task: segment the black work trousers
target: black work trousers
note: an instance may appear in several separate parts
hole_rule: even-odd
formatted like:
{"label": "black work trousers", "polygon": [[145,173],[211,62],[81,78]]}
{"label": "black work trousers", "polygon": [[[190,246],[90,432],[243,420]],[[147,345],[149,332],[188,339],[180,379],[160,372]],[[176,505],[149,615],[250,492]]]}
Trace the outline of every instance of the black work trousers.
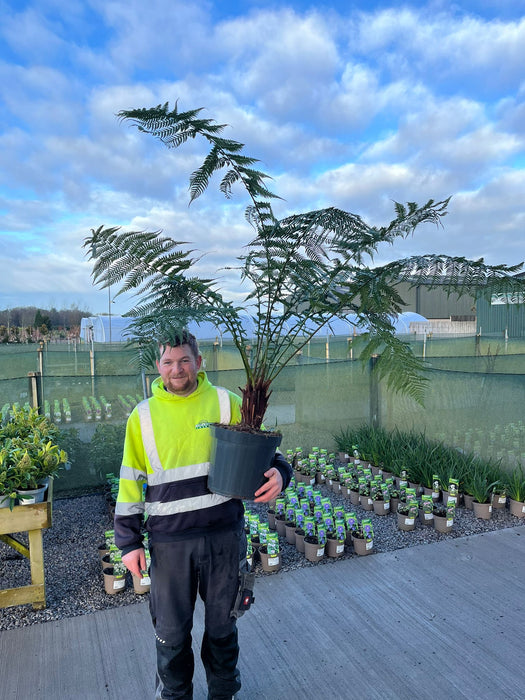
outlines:
{"label": "black work trousers", "polygon": [[230,698],[241,688],[240,675],[237,666],[239,652],[236,621],[230,614],[238,591],[240,562],[245,559],[246,541],[244,531],[219,531],[204,535],[172,542],[151,543],[151,570],[150,610],[155,631],[157,655],[157,686],[156,697],[168,700],[192,700],[194,660],[191,636],[197,592],[203,600],[205,609],[205,629],[201,646],[201,657],[206,673],[209,699]]}

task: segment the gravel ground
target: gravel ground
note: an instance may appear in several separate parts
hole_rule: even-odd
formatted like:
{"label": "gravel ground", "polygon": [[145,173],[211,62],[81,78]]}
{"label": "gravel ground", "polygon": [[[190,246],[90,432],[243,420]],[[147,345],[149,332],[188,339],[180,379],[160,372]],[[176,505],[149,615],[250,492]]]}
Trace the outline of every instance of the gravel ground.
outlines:
{"label": "gravel ground", "polygon": [[[104,542],[103,532],[113,526],[104,495],[94,494],[66,499],[55,499],[53,506],[53,526],[44,532],[44,552],[47,608],[36,612],[29,604],[0,609],[0,630],[8,629],[90,613],[98,610],[128,605],[143,601],[149,596],[135,594],[129,577],[124,591],[114,595],[105,594],[97,547]],[[384,552],[439,541],[445,538],[456,538],[520,525],[523,521],[511,515],[507,509],[495,509],[491,521],[476,519],[472,512],[462,507],[457,509],[452,531],[446,535],[418,523],[414,531],[404,532],[398,529],[396,515],[379,516],[366,512],[358,506],[354,509],[359,517],[371,517],[374,529],[374,552]],[[7,588],[30,584],[29,562],[6,544],[0,541],[0,588]],[[267,574],[256,564],[257,575],[282,575],[286,571],[302,567],[325,565],[336,565],[339,560],[358,556],[347,548],[344,555],[336,560],[326,558],[318,564],[310,563],[281,537],[282,567],[279,573]],[[329,496],[335,506],[345,505],[350,510],[349,500],[334,494],[322,485],[323,496]],[[263,521],[266,517],[267,506],[248,504],[249,509],[259,513]],[[16,537],[28,543],[23,533]]]}

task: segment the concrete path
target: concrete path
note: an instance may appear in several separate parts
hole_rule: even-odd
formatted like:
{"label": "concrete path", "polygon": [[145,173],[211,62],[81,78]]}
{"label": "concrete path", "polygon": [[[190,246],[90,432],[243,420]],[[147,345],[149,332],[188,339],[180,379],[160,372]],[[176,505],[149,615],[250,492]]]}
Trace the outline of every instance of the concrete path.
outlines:
{"label": "concrete path", "polygon": [[[305,700],[321,698],[355,700],[435,700],[523,700],[525,696],[525,526],[483,534],[271,575],[257,580],[255,607],[240,620],[242,689],[240,697],[246,700],[283,698]],[[154,647],[147,602],[0,633],[0,697],[4,700],[142,700],[153,699]],[[206,699],[205,679],[196,650],[195,700]],[[198,642],[202,634],[202,609],[198,607],[194,637]]]}

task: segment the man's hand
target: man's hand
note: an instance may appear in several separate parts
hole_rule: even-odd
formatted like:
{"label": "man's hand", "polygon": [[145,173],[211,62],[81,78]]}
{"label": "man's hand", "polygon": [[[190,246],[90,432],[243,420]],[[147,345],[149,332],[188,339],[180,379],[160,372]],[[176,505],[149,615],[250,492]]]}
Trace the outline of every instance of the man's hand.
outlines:
{"label": "man's hand", "polygon": [[122,557],[122,561],[129,571],[137,577],[142,578],[142,571],[146,571],[146,560],[144,548],[139,548],[130,552]]}
{"label": "man's hand", "polygon": [[283,486],[283,482],[282,477],[278,469],[274,467],[272,467],[263,475],[269,479],[263,486],[258,489],[255,493],[256,498],[253,500],[256,502],[267,502],[278,497],[282,490]]}

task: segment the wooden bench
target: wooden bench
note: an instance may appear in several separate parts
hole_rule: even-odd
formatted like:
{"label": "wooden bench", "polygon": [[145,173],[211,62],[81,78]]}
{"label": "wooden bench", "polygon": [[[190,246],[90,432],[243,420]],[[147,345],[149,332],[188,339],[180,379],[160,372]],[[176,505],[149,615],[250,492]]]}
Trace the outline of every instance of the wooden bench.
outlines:
{"label": "wooden bench", "polygon": [[[34,609],[42,609],[46,607],[42,530],[52,526],[52,479],[51,479],[46,494],[46,499],[43,503],[15,506],[12,511],[8,508],[0,508],[0,539],[25,557],[30,560],[31,584],[14,588],[0,589],[0,608],[31,603]],[[28,547],[16,539],[12,533],[28,532]]]}

